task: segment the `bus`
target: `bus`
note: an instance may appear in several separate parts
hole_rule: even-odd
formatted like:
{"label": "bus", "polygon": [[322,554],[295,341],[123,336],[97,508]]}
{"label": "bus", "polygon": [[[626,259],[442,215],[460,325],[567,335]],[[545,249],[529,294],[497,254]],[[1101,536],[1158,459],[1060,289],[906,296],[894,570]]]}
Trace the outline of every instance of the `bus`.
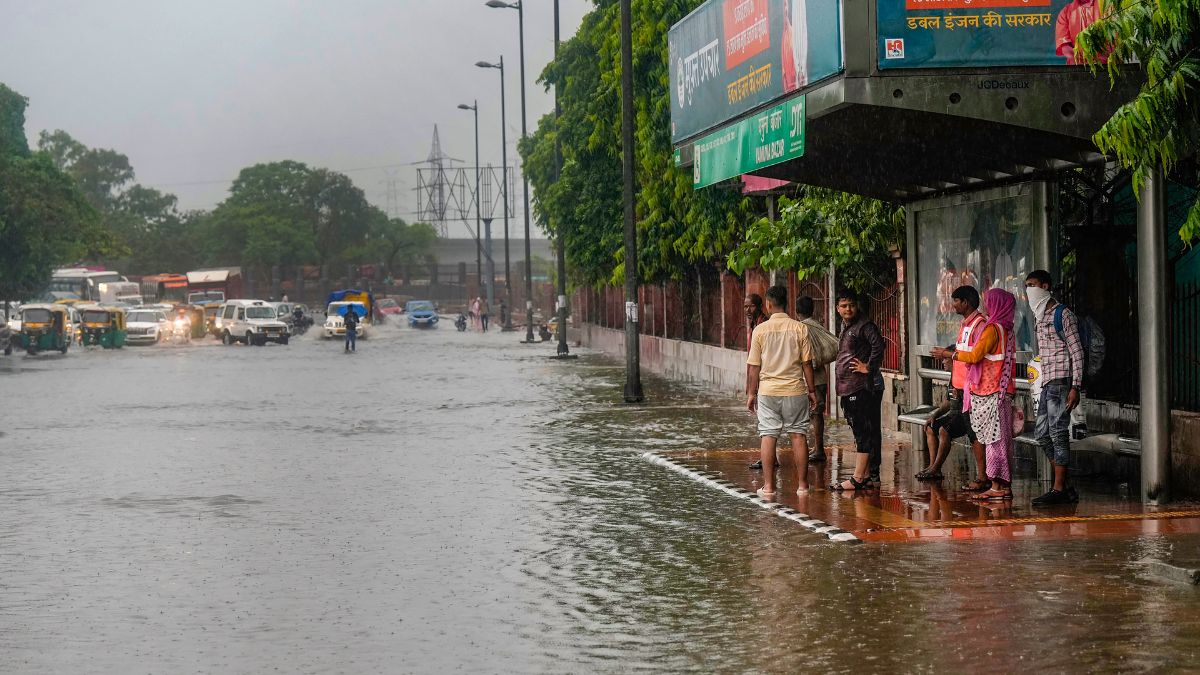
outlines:
{"label": "bus", "polygon": [[91,302],[100,302],[101,298],[99,285],[108,282],[123,282],[128,280],[117,271],[96,271],[85,268],[65,268],[54,271],[47,292],[56,300],[64,299],[68,300],[75,299]]}
{"label": "bus", "polygon": [[142,282],[142,296],[153,302],[172,302],[180,305],[187,300],[188,282],[187,276],[180,274],[160,274],[143,277]]}

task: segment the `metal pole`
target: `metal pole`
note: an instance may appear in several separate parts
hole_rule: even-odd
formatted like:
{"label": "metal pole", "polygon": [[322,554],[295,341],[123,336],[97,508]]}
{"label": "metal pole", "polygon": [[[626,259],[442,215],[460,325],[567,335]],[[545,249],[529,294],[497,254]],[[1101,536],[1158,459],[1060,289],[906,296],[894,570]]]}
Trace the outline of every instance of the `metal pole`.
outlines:
{"label": "metal pole", "polygon": [[[477,224],[476,229],[477,251],[481,232],[480,193],[480,166],[479,143],[479,128],[478,124],[479,116],[477,99],[474,99],[473,106],[475,129],[475,194],[476,216]],[[489,272],[485,280],[481,270],[476,270],[479,274],[480,283],[485,285],[488,302],[492,303],[492,287],[494,281],[491,274],[492,264],[490,230],[489,226],[485,246]],[[480,260],[477,256],[477,266]]]}
{"label": "metal pole", "polygon": [[513,310],[513,305],[511,281],[509,233],[509,184],[507,172],[507,161],[505,84],[503,56],[501,54],[499,62],[501,81],[502,144],[502,182],[504,231],[505,275],[505,289],[508,311],[504,319],[503,331],[511,331],[515,330],[512,325],[511,318]]}
{"label": "metal pole", "polygon": [[[569,354],[566,325],[567,319],[567,294],[564,237],[563,230],[565,223],[560,219],[556,224],[556,273],[558,278],[557,319],[558,338],[557,355],[564,356]],[[555,106],[555,182],[559,179],[562,166],[561,147],[559,137],[558,122],[561,112],[559,97],[560,82],[556,81],[554,98]],[[554,57],[557,66],[560,41],[560,23],[559,0],[554,0]]]}
{"label": "metal pole", "polygon": [[[523,164],[522,168],[524,207],[525,255],[526,309],[526,342],[533,343],[533,306],[530,217],[529,187],[527,173]],[[525,80],[525,59],[523,33],[523,1],[517,3],[519,22],[520,69],[521,79],[521,110],[522,140],[527,139]]]}
{"label": "metal pole", "polygon": [[624,400],[628,403],[640,402],[644,399],[640,377],[640,347],[638,325],[638,261],[635,207],[634,142],[634,122],[631,33],[631,0],[620,0],[620,38],[622,118],[621,122],[624,212],[624,263],[626,308],[625,337],[626,349],[626,382],[624,390]]}
{"label": "metal pole", "polygon": [[1144,502],[1153,506],[1169,501],[1170,451],[1170,405],[1168,389],[1168,350],[1166,330],[1167,304],[1165,229],[1165,179],[1161,169],[1155,169],[1141,186],[1137,217],[1138,303],[1141,351],[1139,381],[1140,396],[1141,488]]}

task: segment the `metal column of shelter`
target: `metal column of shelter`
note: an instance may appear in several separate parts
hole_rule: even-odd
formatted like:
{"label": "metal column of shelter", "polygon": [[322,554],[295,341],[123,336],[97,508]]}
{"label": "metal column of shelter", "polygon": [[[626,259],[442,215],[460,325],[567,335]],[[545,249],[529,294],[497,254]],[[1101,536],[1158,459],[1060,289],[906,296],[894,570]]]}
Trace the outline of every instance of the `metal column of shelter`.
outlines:
{"label": "metal column of shelter", "polygon": [[1168,387],[1168,349],[1166,329],[1167,300],[1166,296],[1165,201],[1166,182],[1161,170],[1154,170],[1141,187],[1137,218],[1138,304],[1141,348],[1139,381],[1140,399],[1139,421],[1141,446],[1141,485],[1143,500],[1149,504],[1162,504],[1169,500],[1170,452],[1170,405]]}

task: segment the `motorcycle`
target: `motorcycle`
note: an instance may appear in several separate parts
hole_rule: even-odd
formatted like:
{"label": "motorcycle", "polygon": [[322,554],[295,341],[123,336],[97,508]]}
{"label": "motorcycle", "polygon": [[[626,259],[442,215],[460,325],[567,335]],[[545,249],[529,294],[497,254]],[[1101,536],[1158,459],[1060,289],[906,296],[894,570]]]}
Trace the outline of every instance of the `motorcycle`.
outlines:
{"label": "motorcycle", "polygon": [[463,314],[460,313],[455,320],[455,325],[456,329],[460,332],[465,332],[467,329],[467,317]]}

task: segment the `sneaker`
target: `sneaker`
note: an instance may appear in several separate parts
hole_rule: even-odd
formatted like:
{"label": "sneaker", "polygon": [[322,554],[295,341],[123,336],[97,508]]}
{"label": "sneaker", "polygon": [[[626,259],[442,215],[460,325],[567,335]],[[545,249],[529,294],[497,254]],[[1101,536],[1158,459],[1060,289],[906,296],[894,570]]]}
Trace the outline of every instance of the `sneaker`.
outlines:
{"label": "sneaker", "polygon": [[1070,498],[1067,492],[1052,489],[1043,495],[1032,500],[1032,506],[1049,506],[1070,503]]}

